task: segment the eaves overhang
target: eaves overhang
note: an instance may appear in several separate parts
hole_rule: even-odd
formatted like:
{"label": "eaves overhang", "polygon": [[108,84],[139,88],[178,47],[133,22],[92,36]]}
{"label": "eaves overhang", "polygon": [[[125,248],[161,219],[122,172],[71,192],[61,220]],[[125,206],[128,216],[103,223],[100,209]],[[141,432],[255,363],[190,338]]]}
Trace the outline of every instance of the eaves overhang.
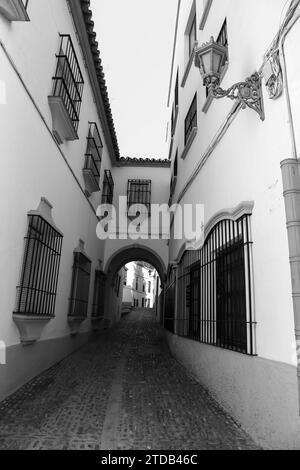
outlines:
{"label": "eaves overhang", "polygon": [[152,158],[154,159],[146,158],[137,158],[121,157],[117,162],[116,166],[121,167],[142,167],[163,168],[170,168],[171,166],[171,161],[167,159],[158,159]]}
{"label": "eaves overhang", "polygon": [[107,89],[106,82],[99,50],[99,45],[96,39],[96,33],[94,29],[94,22],[92,19],[92,12],[90,6],[90,0],[67,0],[72,16],[84,58],[90,80],[94,95],[98,112],[108,148],[110,157],[113,165],[116,164],[120,156],[119,147],[113,118]]}

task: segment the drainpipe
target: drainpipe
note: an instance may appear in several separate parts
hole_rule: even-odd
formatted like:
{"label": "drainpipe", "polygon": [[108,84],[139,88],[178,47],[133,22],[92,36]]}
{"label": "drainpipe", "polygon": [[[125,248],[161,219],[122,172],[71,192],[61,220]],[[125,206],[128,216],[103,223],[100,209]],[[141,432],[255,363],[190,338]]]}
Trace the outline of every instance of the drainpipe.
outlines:
{"label": "drainpipe", "polygon": [[[289,89],[286,60],[284,46],[287,35],[300,17],[300,12],[298,11],[295,17],[285,30],[280,40],[279,49],[280,52],[283,77],[288,112],[292,146],[292,154],[293,158],[287,159],[281,162],[281,166],[286,214],[288,238],[290,262],[292,289],[295,328],[296,346],[300,345],[300,164],[297,155],[297,150],[295,132],[292,111]],[[298,389],[299,405],[300,403],[300,361],[298,357],[297,365]]]}

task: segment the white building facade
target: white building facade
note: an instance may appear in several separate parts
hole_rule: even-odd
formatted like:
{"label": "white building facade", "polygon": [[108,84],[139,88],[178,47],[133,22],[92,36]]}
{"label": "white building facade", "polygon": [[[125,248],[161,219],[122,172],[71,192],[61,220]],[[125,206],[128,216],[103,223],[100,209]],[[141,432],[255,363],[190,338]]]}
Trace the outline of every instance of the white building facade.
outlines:
{"label": "white building facade", "polygon": [[[4,398],[44,370],[56,363],[91,339],[100,328],[105,328],[121,318],[124,280],[126,262],[143,259],[157,263],[161,276],[165,275],[168,263],[168,254],[164,252],[161,240],[140,242],[99,239],[96,232],[100,219],[97,212],[100,204],[115,204],[118,208],[118,196],[122,195],[129,199],[129,188],[132,180],[144,180],[145,168],[139,159],[132,161],[120,157],[89,1],[33,0],[0,0],[0,7],[0,152],[2,163],[0,187],[2,224],[1,235],[1,258],[0,343],[1,347],[0,384],[0,399]],[[166,202],[170,168],[169,161],[153,162],[149,160],[146,165],[148,169],[147,180],[155,180],[152,187],[157,202]],[[160,190],[157,175],[158,170],[165,181]],[[127,205],[124,214],[127,218]]]}
{"label": "white building facade", "polygon": [[[171,352],[188,368],[259,444],[267,447],[300,448],[298,343],[300,339],[300,208],[299,135],[299,86],[300,66],[296,60],[300,33],[300,1],[264,0],[252,2],[225,0],[179,0],[169,95],[170,115],[170,154],[167,160],[129,159],[120,157],[89,0],[0,0],[0,153],[2,160],[0,187],[2,224],[0,273],[2,293],[0,300],[0,399],[4,398],[29,380],[93,338],[97,330],[108,327],[120,320],[127,265],[133,261],[150,264],[157,271],[156,286],[162,286],[160,298],[155,298],[156,309],[165,327]],[[168,205],[203,204],[205,209],[205,238],[203,247],[193,251],[181,240],[173,238],[175,224],[171,224],[171,239],[167,240],[160,225],[154,227],[155,237],[127,238],[122,220],[131,221],[130,207],[143,203],[147,208],[170,201]],[[224,99],[213,99],[203,82],[202,44],[208,42],[212,35],[224,53],[219,64]],[[97,229],[103,215],[98,212],[100,203],[113,205],[118,218],[114,224],[115,237],[99,240]],[[231,86],[255,74],[257,82],[251,87],[260,96],[252,110],[242,84],[237,99]]]}
{"label": "white building facade", "polygon": [[142,262],[131,262],[126,267],[127,271],[126,280],[126,284],[124,284],[123,297],[123,304],[129,305],[134,308],[143,308],[152,309],[155,305],[157,293],[157,283],[158,275],[155,269],[146,263]]}
{"label": "white building facade", "polygon": [[[168,336],[171,349],[177,358],[197,376],[204,385],[261,445],[280,447],[300,447],[299,396],[299,366],[297,375],[297,341],[299,337],[299,174],[297,150],[300,143],[296,129],[299,118],[299,66],[295,58],[300,36],[299,2],[271,1],[249,2],[225,0],[179,1],[169,98],[169,105],[172,112],[170,139],[170,158],[172,162],[171,204],[205,204],[205,240],[203,248],[194,252],[186,251],[185,245],[171,238],[165,323],[170,332]],[[203,51],[202,44],[209,42],[212,35],[225,56],[221,66],[221,87],[229,92],[232,85],[244,81],[256,72],[262,97],[257,112],[237,100],[212,98],[204,85],[199,66]]]}

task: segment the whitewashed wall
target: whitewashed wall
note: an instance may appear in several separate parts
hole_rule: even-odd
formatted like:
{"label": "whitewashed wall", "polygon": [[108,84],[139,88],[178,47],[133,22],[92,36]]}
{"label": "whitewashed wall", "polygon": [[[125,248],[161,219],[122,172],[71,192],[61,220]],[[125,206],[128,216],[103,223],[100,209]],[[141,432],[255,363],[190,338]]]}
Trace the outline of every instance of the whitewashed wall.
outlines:
{"label": "whitewashed wall", "polygon": [[[296,367],[297,363],[287,233],[280,162],[292,156],[285,94],[275,101],[270,100],[264,86],[265,122],[261,122],[258,115],[250,109],[242,110],[212,153],[180,202],[205,204],[205,219],[206,223],[220,211],[235,208],[243,201],[254,201],[254,208],[251,220],[253,245],[254,293],[255,318],[257,322],[257,346],[258,358],[250,358],[168,335],[172,351],[181,362],[190,369],[226,408],[235,416],[257,441],[272,447],[300,447],[300,429]],[[226,17],[227,19],[229,50],[229,67],[221,85],[226,88],[239,81],[243,80],[261,67],[264,55],[277,32],[287,4],[284,0],[272,1],[271,9],[269,0],[252,2],[224,0],[214,0],[203,31],[198,30],[203,8],[203,1],[197,2],[197,32],[199,44],[207,42],[213,34],[216,38]],[[179,87],[179,115],[173,144],[172,161],[178,148],[179,153],[178,180],[173,200],[174,204],[234,105],[229,99],[214,100],[206,114],[201,111],[205,102],[205,91],[199,71],[193,64],[184,87]],[[299,119],[299,67],[295,59],[300,38],[299,24],[288,37],[286,48],[289,78],[296,129]],[[181,2],[181,7],[170,106],[173,102],[176,72],[179,66],[179,85],[185,70],[184,35],[193,1]],[[198,95],[198,133],[184,161],[180,157],[184,149],[184,120],[196,91]],[[180,241],[170,243],[170,261],[177,259],[181,246]],[[285,389],[287,394],[285,399],[282,394]]]}
{"label": "whitewashed wall", "polygon": [[[56,0],[45,2],[30,0],[28,11],[31,21],[27,23],[19,22],[9,23],[0,14],[0,39],[20,75],[19,77],[0,47],[0,79],[5,90],[5,102],[0,105],[0,127],[1,131],[0,148],[2,167],[0,178],[0,200],[2,221],[0,277],[5,280],[5,295],[0,295],[0,337],[4,339],[8,346],[19,344],[19,333],[12,319],[23,254],[24,238],[27,228],[27,213],[39,205],[41,197],[46,197],[53,206],[53,215],[55,222],[64,235],[55,317],[43,331],[41,341],[69,335],[70,331],[67,321],[68,306],[71,284],[73,257],[73,249],[77,247],[79,238],[84,240],[87,255],[92,259],[92,276],[91,280],[89,314],[91,310],[94,276],[94,271],[98,266],[98,260],[104,259],[104,243],[99,241],[96,236],[97,219],[83,192],[84,184],[82,173],[88,128],[88,121],[96,121],[104,144],[102,167],[102,178],[105,169],[109,169],[111,165],[104,137],[98,117],[93,95],[66,1]],[[59,33],[71,34],[85,82],[78,133],[79,141],[66,142],[60,147],[78,180],[76,181],[59,151],[58,147],[47,128],[52,129],[52,119],[47,97],[52,93],[52,78],[54,74],[59,43]],[[24,82],[46,123],[44,123],[21,83],[20,77]],[[90,199],[94,208],[100,203],[101,193],[95,193]],[[90,330],[90,320],[88,320],[81,326],[81,333]]]}

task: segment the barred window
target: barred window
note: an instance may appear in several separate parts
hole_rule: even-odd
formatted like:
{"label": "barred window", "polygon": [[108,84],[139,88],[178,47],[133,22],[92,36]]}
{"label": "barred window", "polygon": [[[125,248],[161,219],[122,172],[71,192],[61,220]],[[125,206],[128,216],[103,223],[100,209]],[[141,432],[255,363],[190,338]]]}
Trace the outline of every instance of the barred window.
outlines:
{"label": "barred window", "polygon": [[177,149],[174,161],[173,171],[170,184],[170,200],[171,200],[174,193],[175,188],[177,183],[178,171],[178,149]]}
{"label": "barred window", "polygon": [[114,182],[110,170],[105,170],[102,193],[102,204],[111,204],[113,203],[114,189]]}
{"label": "barred window", "polygon": [[70,35],[62,34],[64,35],[60,35],[61,40],[60,45],[59,52],[57,56],[57,64],[55,76],[53,78],[54,83],[53,96],[62,98],[64,104],[73,126],[76,131],[78,130],[80,112],[84,83],[83,78]]}
{"label": "barred window", "polygon": [[70,302],[69,311],[69,316],[79,318],[87,318],[89,295],[90,282],[91,268],[91,261],[84,253],[77,251],[74,252],[73,268],[72,281]]}
{"label": "barred window", "polygon": [[129,180],[128,183],[127,200],[128,204],[128,208],[134,205],[144,205],[147,209],[147,210],[150,215],[151,205],[151,180]]}
{"label": "barred window", "polygon": [[196,13],[192,21],[188,36],[189,44],[189,55],[190,57],[193,52],[195,43],[197,39],[197,34],[196,17]]}
{"label": "barred window", "polygon": [[83,173],[87,189],[89,193],[91,193],[99,191],[99,184],[101,165],[102,154],[103,146],[99,131],[96,122],[89,122],[89,130],[87,140],[87,147],[85,157],[85,163]]}
{"label": "barred window", "polygon": [[[253,307],[251,283],[252,276],[251,251],[250,215],[245,215],[237,221],[223,220],[214,227],[208,236],[202,250],[189,251],[184,254],[179,267],[178,282],[178,292],[180,317],[176,319],[177,325],[177,334],[200,342],[251,355],[255,355],[255,344],[254,337],[256,324],[253,317]],[[175,320],[165,327],[172,330],[174,326]],[[167,317],[172,318],[173,306],[171,303],[171,312]]]}
{"label": "barred window", "polygon": [[25,249],[21,274],[20,284],[17,288],[17,299],[15,311],[14,313],[29,316],[54,317],[56,297],[63,236],[41,216],[37,215],[29,215],[28,231],[25,240]]}
{"label": "barred window", "polygon": [[175,306],[176,284],[177,280],[176,277],[176,273],[175,269],[172,269],[168,277],[168,283],[165,293],[165,302],[164,323],[164,327],[168,330],[173,333],[175,332]]}
{"label": "barred window", "polygon": [[97,319],[105,318],[104,317],[105,290],[106,280],[106,275],[101,271],[97,270],[95,271],[94,292],[92,312],[92,318]]}
{"label": "barred window", "polygon": [[197,93],[196,93],[193,100],[190,108],[187,114],[185,121],[185,145],[186,145],[191,134],[193,130],[193,129],[197,127]]}

